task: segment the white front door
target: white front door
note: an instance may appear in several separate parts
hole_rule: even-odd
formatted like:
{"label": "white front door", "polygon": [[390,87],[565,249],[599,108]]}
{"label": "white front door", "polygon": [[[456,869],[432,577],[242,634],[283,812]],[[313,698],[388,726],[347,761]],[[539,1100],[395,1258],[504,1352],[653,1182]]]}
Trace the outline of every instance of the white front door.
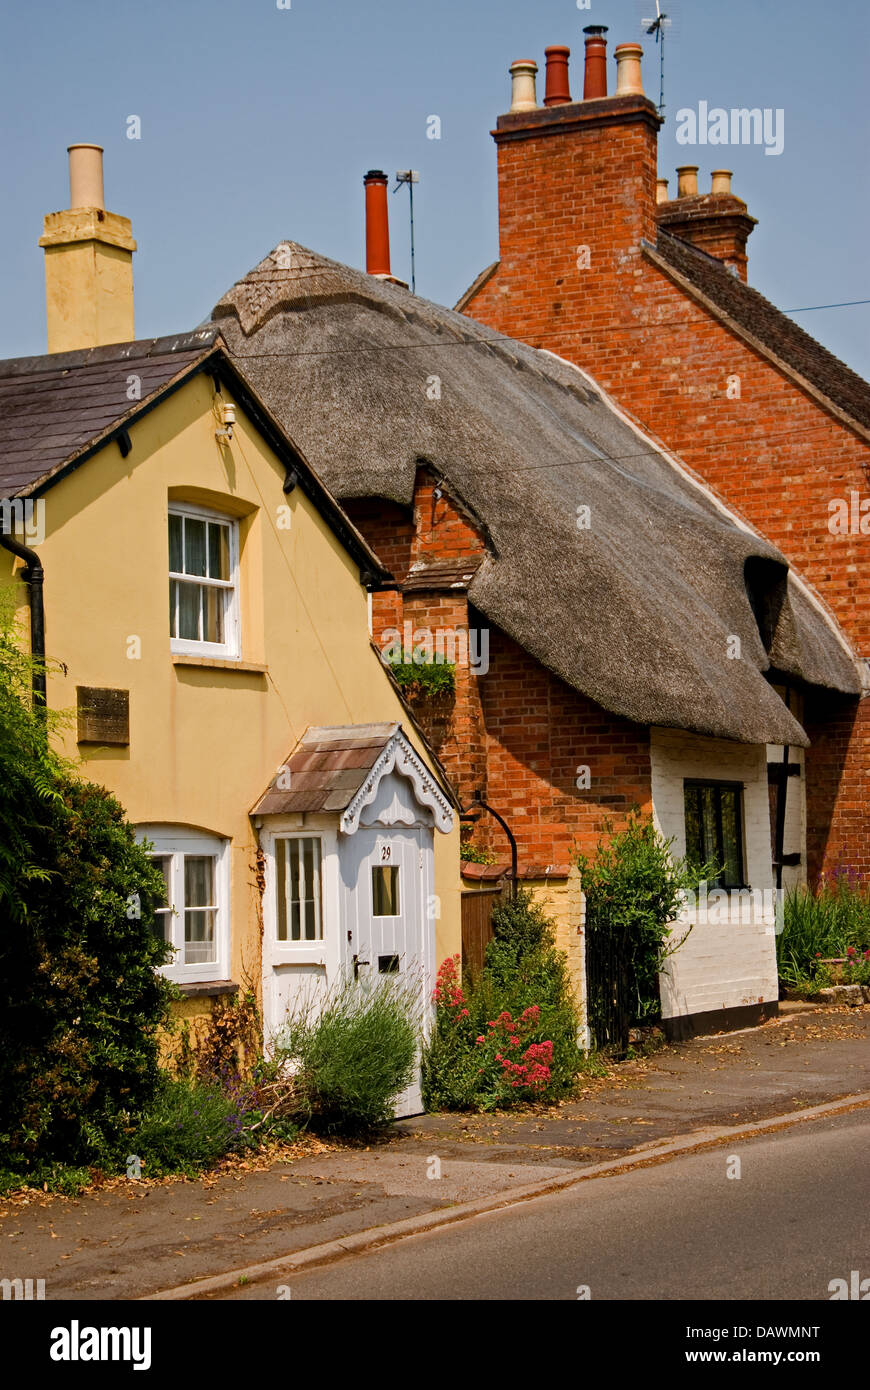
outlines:
{"label": "white front door", "polygon": [[[432,830],[417,827],[359,828],[342,846],[345,913],[344,949],[346,969],[353,974],[363,990],[380,975],[403,979],[415,988],[420,1025],[425,1027],[433,983],[434,953],[434,916],[430,912],[432,888]],[[396,1103],[396,1117],[420,1113],[423,1109],[418,1075]]]}

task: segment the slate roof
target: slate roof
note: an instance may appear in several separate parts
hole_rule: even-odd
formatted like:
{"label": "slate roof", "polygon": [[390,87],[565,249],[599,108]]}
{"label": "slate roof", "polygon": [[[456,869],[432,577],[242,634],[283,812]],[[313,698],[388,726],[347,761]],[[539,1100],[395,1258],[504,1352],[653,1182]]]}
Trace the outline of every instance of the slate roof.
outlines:
{"label": "slate roof", "polygon": [[[805,743],[807,737],[763,675],[773,667],[808,683],[857,693],[862,684],[851,650],[831,617],[791,578],[769,654],[763,644],[743,579],[749,557],[769,558],[786,574],[787,562],[771,544],[735,520],[708,490],[624,417],[590,377],[552,355],[500,336],[466,317],[285,241],[224,295],[212,314],[233,353],[275,416],[340,498],[382,497],[410,507],[418,465],[429,463],[486,527],[491,550],[468,586],[469,599],[481,613],[564,681],[605,708],[641,724],[672,726],[751,743]],[[592,528],[578,530],[578,506],[591,507]],[[728,659],[729,636],[741,637],[742,660]],[[441,378],[440,400],[431,400],[426,384],[434,374]]]}
{"label": "slate roof", "polygon": [[[870,384],[842,362],[754,288],[729,271],[720,260],[660,227],[655,250],[663,265],[686,280],[710,302],[717,317],[749,334],[769,353],[802,377],[853,420],[870,429]],[[648,255],[652,248],[644,246]]]}
{"label": "slate roof", "polygon": [[[224,383],[287,468],[359,566],[366,586],[373,589],[395,587],[395,582],[318,475],[268,412],[251,384],[230,359],[217,327],[208,324],[188,334],[105,346],[74,352],[0,361],[0,497],[26,496],[44,490],[124,431],[199,370],[207,370]],[[136,400],[127,396],[132,388],[138,392]]]}
{"label": "slate roof", "polygon": [[[252,811],[252,815],[288,814],[306,812],[339,812],[346,809],[365,781],[380,755],[401,727],[398,723],[309,728]],[[287,787],[278,786],[280,781],[289,782]]]}
{"label": "slate roof", "polygon": [[[0,361],[0,496],[25,494],[46,481],[89,446],[117,430],[126,418],[139,414],[151,399],[165,392],[177,380],[183,380],[196,365],[210,355],[219,336],[215,327],[209,326],[192,333],[45,356]],[[127,391],[139,390],[139,398],[131,400]],[[133,375],[139,378],[138,388],[127,380]]]}

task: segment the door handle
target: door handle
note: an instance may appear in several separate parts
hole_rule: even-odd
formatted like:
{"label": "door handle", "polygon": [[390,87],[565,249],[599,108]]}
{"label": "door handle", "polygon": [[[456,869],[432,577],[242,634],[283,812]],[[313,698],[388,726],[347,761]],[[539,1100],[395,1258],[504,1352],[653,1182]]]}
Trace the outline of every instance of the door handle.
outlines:
{"label": "door handle", "polygon": [[361,960],[357,954],[354,954],[353,959],[354,978],[357,979],[359,974],[359,966],[367,966],[371,964],[371,962],[367,960]]}

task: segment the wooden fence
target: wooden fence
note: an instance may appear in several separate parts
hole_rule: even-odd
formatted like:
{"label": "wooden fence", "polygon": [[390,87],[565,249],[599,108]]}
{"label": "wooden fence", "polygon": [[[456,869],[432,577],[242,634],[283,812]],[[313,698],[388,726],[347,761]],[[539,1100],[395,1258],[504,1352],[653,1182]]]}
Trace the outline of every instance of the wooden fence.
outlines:
{"label": "wooden fence", "polygon": [[492,888],[475,891],[464,891],[461,896],[462,969],[464,974],[477,974],[483,968],[486,946],[493,937],[491,918],[494,907],[509,895],[509,886],[505,883]]}

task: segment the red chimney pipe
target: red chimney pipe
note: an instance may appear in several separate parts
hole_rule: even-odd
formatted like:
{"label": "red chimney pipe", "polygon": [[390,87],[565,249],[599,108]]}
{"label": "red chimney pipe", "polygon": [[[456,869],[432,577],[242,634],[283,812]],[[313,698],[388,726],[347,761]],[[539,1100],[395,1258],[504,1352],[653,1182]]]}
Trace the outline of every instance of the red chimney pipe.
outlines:
{"label": "red chimney pipe", "polygon": [[379,170],[371,170],[364,177],[366,204],[366,270],[370,275],[391,276],[387,191],[388,181],[386,173]]}
{"label": "red chimney pipe", "polygon": [[571,102],[569,71],[570,48],[563,46],[549,46],[545,51],[547,63],[546,72],[546,94],[544,104],[547,107]]}
{"label": "red chimney pipe", "polygon": [[588,36],[585,41],[584,100],[603,98],[607,96],[606,35],[608,31],[607,26],[593,26],[586,26],[583,32]]}

